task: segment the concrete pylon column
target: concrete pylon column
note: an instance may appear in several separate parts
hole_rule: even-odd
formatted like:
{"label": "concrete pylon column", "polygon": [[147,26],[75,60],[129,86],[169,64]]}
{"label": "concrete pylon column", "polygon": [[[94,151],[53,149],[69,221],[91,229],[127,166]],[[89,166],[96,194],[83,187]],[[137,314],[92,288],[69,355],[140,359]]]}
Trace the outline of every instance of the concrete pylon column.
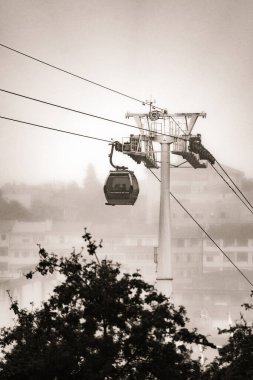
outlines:
{"label": "concrete pylon column", "polygon": [[172,292],[172,264],[171,241],[171,226],[170,203],[170,142],[161,142],[161,177],[160,200],[159,232],[158,260],[157,271],[157,289],[167,296],[171,296]]}

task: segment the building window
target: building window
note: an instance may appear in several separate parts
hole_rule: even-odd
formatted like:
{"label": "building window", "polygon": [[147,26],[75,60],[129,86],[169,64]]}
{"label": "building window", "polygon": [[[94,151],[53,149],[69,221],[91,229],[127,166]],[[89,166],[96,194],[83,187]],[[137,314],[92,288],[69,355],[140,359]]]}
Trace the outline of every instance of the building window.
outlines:
{"label": "building window", "polygon": [[230,238],[228,237],[224,239],[223,242],[224,247],[230,246],[234,246],[235,244],[235,240],[234,238]]}
{"label": "building window", "polygon": [[237,246],[241,246],[243,247],[248,246],[248,239],[243,237],[240,237],[236,239],[236,244]]}
{"label": "building window", "polygon": [[0,247],[0,256],[8,256],[8,247]]}
{"label": "building window", "polygon": [[243,262],[247,262],[248,260],[248,253],[246,252],[238,252],[237,255],[237,261]]}
{"label": "building window", "polygon": [[196,238],[192,238],[191,240],[190,238],[190,245],[191,247],[195,247],[199,245],[200,240]]}
{"label": "building window", "polygon": [[177,239],[177,247],[184,247],[184,239]]}
{"label": "building window", "polygon": [[6,240],[6,234],[1,234],[1,240],[4,241]]}
{"label": "building window", "polygon": [[0,262],[0,271],[7,271],[8,269],[8,263],[6,262]]}
{"label": "building window", "polygon": [[209,262],[213,262],[214,261],[214,257],[211,255],[207,255],[206,257],[206,261]]}

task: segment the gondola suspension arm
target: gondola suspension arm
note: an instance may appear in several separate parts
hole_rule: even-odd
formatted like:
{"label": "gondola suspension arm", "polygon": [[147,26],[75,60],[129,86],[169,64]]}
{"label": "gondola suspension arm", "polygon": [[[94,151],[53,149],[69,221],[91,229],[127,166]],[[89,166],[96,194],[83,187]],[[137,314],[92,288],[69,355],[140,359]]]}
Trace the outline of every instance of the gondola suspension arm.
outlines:
{"label": "gondola suspension arm", "polygon": [[108,145],[111,145],[111,151],[109,155],[110,161],[111,166],[117,170],[127,170],[128,168],[124,166],[113,165],[115,164],[113,162],[112,159],[115,146],[115,144],[118,142],[114,142]]}

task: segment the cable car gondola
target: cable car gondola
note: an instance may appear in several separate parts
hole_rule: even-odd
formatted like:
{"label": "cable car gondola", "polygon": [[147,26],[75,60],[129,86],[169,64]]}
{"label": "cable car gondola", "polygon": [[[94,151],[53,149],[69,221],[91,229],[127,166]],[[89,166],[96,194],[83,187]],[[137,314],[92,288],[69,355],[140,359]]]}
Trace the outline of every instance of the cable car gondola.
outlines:
{"label": "cable car gondola", "polygon": [[113,142],[111,152],[109,155],[111,164],[116,170],[110,172],[106,180],[104,187],[104,193],[107,201],[106,205],[133,205],[137,199],[139,192],[139,188],[137,179],[133,171],[129,171],[126,167],[115,166],[112,162],[112,158],[114,146]]}
{"label": "cable car gondola", "polygon": [[139,192],[139,188],[138,184],[137,179],[133,172],[128,170],[117,170],[115,171],[110,171],[109,175],[104,186],[104,191],[106,199],[108,203],[105,204],[109,205],[133,205],[137,199]]}

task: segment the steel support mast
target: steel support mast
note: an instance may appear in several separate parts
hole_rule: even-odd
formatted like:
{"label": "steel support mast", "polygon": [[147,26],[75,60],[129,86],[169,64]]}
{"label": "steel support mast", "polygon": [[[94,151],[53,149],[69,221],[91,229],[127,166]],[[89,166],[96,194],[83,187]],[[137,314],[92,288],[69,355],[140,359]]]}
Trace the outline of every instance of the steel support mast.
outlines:
{"label": "steel support mast", "polygon": [[172,262],[171,239],[171,223],[170,190],[170,145],[174,140],[173,138],[156,136],[155,141],[160,142],[161,148],[161,160],[160,179],[161,183],[160,188],[160,202],[159,225],[159,241],[157,270],[157,289],[167,296],[170,296],[172,292]]}
{"label": "steel support mast", "polygon": [[[167,296],[171,296],[172,292],[173,269],[172,268],[171,225],[170,188],[170,162],[171,144],[173,144],[173,149],[172,153],[180,155],[186,159],[195,168],[206,167],[205,164],[201,164],[198,158],[188,151],[187,145],[193,129],[198,117],[206,117],[206,113],[178,113],[170,114],[165,110],[161,112],[156,110],[151,111],[147,114],[134,114],[128,113],[125,117],[134,117],[136,123],[140,130],[140,136],[147,136],[152,141],[160,143],[161,151],[160,168],[161,166],[160,179],[161,185],[160,192],[159,236],[157,262],[157,274],[156,283],[157,289]],[[144,165],[150,168],[145,161]]]}

